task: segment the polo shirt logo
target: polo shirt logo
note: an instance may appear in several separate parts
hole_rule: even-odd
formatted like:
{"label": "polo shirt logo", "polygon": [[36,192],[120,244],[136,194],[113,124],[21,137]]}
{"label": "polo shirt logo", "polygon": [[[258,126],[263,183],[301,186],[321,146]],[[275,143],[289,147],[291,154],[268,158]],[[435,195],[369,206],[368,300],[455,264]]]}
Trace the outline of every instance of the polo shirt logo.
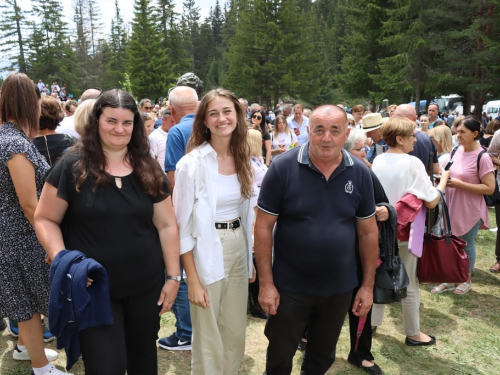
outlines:
{"label": "polo shirt logo", "polygon": [[348,182],[345,186],[345,192],[351,194],[353,193],[353,186],[352,181],[348,181]]}

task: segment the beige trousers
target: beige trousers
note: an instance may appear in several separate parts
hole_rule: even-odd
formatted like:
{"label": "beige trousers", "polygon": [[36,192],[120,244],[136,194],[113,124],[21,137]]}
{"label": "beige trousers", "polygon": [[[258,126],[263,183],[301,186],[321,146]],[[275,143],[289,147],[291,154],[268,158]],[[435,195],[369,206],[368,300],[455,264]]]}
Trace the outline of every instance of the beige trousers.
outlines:
{"label": "beige trousers", "polygon": [[193,331],[192,340],[192,375],[237,375],[243,358],[245,346],[246,319],[248,292],[248,259],[244,231],[241,227],[234,230],[230,229],[226,230],[222,229],[218,230],[222,245],[224,256],[225,278],[212,284],[208,285],[206,289],[210,300],[210,306],[205,309],[190,303],[191,318]]}
{"label": "beige trousers", "polygon": [[[419,283],[417,277],[417,266],[418,258],[410,252],[408,250],[408,242],[399,242],[399,254],[408,275],[410,282],[407,288],[407,297],[402,300],[403,319],[404,331],[405,335],[410,336],[414,336],[420,333],[419,311],[420,301]],[[372,326],[380,326],[382,323],[385,307],[385,305],[379,304],[373,304],[372,313]]]}

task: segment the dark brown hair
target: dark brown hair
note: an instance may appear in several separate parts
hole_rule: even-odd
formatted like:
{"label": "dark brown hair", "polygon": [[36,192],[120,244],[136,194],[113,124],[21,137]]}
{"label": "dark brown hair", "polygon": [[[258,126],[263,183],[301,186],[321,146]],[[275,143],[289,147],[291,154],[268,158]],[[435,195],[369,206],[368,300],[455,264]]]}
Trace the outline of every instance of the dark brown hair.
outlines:
{"label": "dark brown hair", "polygon": [[60,123],[64,118],[64,113],[58,100],[50,96],[43,96],[41,99],[41,108],[40,119],[39,130],[43,130],[47,129],[54,130]]}
{"label": "dark brown hair", "polygon": [[211,131],[206,132],[205,119],[207,109],[210,102],[218,97],[223,97],[230,100],[233,104],[237,117],[237,125],[231,136],[229,151],[234,156],[235,167],[241,187],[241,193],[244,198],[250,198],[252,195],[252,168],[250,162],[250,153],[247,141],[247,133],[248,133],[244,111],[237,98],[230,91],[220,88],[209,91],[203,98],[197,111],[193,126],[193,130],[187,146],[187,153],[206,142],[209,142],[211,138]]}
{"label": "dark brown hair", "polygon": [[482,137],[481,123],[475,117],[471,116],[464,116],[457,124],[457,130],[460,125],[464,125],[466,128],[472,132],[478,132],[477,136],[473,139],[476,141]]}
{"label": "dark brown hair", "polygon": [[81,141],[76,150],[80,155],[79,161],[75,165],[75,172],[77,172],[77,191],[87,179],[91,178],[94,182],[94,192],[98,187],[110,184],[114,177],[105,172],[107,161],[102,146],[99,134],[99,120],[104,108],[108,107],[115,108],[121,108],[131,111],[134,115],[131,139],[127,146],[128,150],[126,160],[131,166],[142,187],[147,194],[154,196],[165,193],[164,188],[165,176],[162,172],[157,162],[151,157],[148,140],[143,123],[134,98],[126,92],[118,89],[114,89],[105,92],[97,99],[90,114],[89,119],[85,125]]}
{"label": "dark brown hair", "polygon": [[40,114],[39,105],[40,93],[35,84],[31,81],[27,75],[17,72],[13,72],[5,79],[1,87],[0,108],[0,118],[2,122],[12,121],[20,128],[21,128],[28,137],[34,137],[38,132],[38,127]]}

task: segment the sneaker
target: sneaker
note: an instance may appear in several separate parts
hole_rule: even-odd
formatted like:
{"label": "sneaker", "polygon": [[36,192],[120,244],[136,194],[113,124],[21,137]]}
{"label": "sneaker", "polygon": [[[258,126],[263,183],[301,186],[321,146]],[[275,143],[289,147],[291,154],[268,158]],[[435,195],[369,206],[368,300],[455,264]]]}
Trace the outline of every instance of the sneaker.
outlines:
{"label": "sneaker", "polygon": [[2,318],[0,318],[0,331],[2,331],[6,329],[7,327],[7,325],[4,319]]}
{"label": "sneaker", "polygon": [[[64,372],[59,370],[52,365],[51,366],[43,375],[62,375],[60,374],[68,375],[72,375],[74,374]],[[34,375],[34,371],[32,371],[31,375]]]}
{"label": "sneaker", "polygon": [[162,338],[158,341],[159,346],[164,349],[171,350],[179,351],[180,350],[190,350],[192,349],[191,342],[189,341],[184,341],[178,338],[175,333],[168,337]]}
{"label": "sneaker", "polygon": [[43,319],[42,318],[42,322],[43,332],[44,342],[47,343],[53,341],[55,338],[55,336],[50,332]]}
{"label": "sneaker", "polygon": [[[30,360],[30,356],[28,351],[27,350],[23,351],[19,350],[18,346],[16,344],[16,346],[13,353],[13,358],[16,360],[24,361],[22,360],[28,361]],[[56,351],[49,349],[44,349],[46,357],[49,362],[56,360],[58,358],[58,354]]]}
{"label": "sneaker", "polygon": [[17,338],[19,335],[19,330],[17,321],[13,320],[9,318],[8,329],[8,333],[9,331],[10,335]]}

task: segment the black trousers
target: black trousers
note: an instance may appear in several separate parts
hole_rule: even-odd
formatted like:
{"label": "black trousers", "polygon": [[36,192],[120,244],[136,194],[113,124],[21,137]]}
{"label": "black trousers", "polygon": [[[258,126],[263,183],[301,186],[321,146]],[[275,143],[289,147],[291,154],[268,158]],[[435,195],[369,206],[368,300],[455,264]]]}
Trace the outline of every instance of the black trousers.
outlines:
{"label": "black trousers", "polygon": [[[496,244],[495,251],[496,261],[499,262],[500,262],[500,235],[498,231],[497,230]],[[498,226],[500,229],[500,205],[495,205],[495,215],[497,224],[497,228]]]}
{"label": "black trousers", "polygon": [[257,270],[257,266],[255,258],[255,256],[253,256],[253,263],[255,267],[256,271],[256,278],[254,282],[253,283],[249,283],[249,292],[250,308],[251,312],[255,312],[262,311],[262,309],[258,301],[259,289],[260,291],[259,276]]}
{"label": "black trousers", "polygon": [[326,373],[335,360],[336,346],[347,311],[350,307],[352,291],[339,295],[324,297],[317,297],[280,291],[280,303],[276,315],[271,315],[266,323],[265,334],[269,341],[267,352],[266,375],[289,375],[292,370],[292,361],[304,332],[307,326],[307,345],[301,369],[301,375],[317,375]]}
{"label": "black trousers", "polygon": [[159,313],[161,308],[157,303],[164,281],[160,279],[153,288],[122,299],[110,299],[114,322],[111,326],[103,326],[86,329],[80,332],[81,349],[86,375],[124,375],[126,370],[128,375],[154,375],[158,374],[156,341],[160,325]]}
{"label": "black trousers", "polygon": [[[374,358],[371,352],[372,340],[371,318],[372,312],[372,308],[368,311],[366,322],[363,329],[359,342],[357,351],[355,353],[355,345],[357,338],[357,330],[359,319],[360,318],[352,313],[352,308],[349,308],[348,313],[349,317],[350,339],[350,350],[349,357],[354,359],[356,362],[364,360],[374,361]],[[354,303],[354,299],[357,292],[359,288],[354,289],[350,307]]]}

